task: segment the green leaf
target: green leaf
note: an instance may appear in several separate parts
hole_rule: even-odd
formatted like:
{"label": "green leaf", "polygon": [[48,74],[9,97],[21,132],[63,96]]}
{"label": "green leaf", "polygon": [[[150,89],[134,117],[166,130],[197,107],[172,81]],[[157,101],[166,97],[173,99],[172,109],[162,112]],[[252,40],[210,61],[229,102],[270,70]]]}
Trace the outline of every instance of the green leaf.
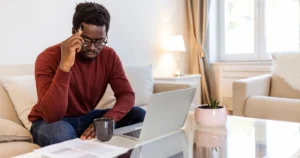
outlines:
{"label": "green leaf", "polygon": [[211,99],[210,104],[208,104],[208,107],[212,109],[217,109],[219,105],[220,101],[219,101],[216,99]]}

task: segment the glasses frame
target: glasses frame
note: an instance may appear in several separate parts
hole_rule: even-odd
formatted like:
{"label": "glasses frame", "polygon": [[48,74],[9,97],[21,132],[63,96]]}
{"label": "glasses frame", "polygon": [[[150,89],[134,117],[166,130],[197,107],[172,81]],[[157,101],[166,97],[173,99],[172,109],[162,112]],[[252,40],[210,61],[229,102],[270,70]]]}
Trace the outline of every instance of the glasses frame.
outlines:
{"label": "glasses frame", "polygon": [[107,44],[107,35],[104,40],[105,41],[103,41],[101,46],[96,46],[96,44],[95,43],[101,40],[99,39],[90,39],[90,38],[83,35],[80,36],[84,39],[83,40],[87,39],[91,41],[91,44],[87,45],[84,45],[84,43],[81,45],[84,47],[88,47],[92,45],[93,43],[95,47],[99,49],[100,48],[101,48]]}

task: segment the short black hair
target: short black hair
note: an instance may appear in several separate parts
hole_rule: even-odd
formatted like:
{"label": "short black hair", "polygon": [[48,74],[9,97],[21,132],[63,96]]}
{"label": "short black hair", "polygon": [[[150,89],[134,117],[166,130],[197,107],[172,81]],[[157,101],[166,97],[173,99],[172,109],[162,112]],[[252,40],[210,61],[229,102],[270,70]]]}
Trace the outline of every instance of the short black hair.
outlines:
{"label": "short black hair", "polygon": [[83,23],[91,24],[99,26],[106,26],[106,32],[108,32],[110,23],[110,15],[107,9],[102,5],[92,2],[87,2],[83,3],[79,3],[76,7],[75,12],[73,18],[73,29],[74,29],[78,30],[82,22]]}

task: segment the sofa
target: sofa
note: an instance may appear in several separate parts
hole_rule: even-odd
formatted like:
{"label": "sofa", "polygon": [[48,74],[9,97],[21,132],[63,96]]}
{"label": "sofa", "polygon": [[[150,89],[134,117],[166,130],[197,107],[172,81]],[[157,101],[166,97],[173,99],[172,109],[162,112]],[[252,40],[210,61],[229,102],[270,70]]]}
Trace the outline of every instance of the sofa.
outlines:
{"label": "sofa", "polygon": [[233,115],[249,117],[266,119],[287,121],[296,122],[300,122],[300,69],[300,54],[273,54],[273,66],[272,73],[270,74],[259,76],[238,80],[233,83]]}
{"label": "sofa", "polygon": [[[32,143],[32,138],[29,130],[32,124],[28,121],[27,116],[37,99],[33,71],[34,73],[34,66],[29,64],[27,65],[7,65],[0,66],[0,139],[0,158],[11,157],[30,152],[40,147],[37,145]],[[163,92],[193,87],[193,85],[168,83],[156,83],[152,76],[152,70],[151,66],[146,66],[144,67],[125,67],[125,72],[136,94],[135,106],[140,106],[146,110],[147,104],[153,94]],[[107,108],[113,106],[115,101],[111,87],[110,89],[109,85],[103,98],[99,103],[96,108]]]}

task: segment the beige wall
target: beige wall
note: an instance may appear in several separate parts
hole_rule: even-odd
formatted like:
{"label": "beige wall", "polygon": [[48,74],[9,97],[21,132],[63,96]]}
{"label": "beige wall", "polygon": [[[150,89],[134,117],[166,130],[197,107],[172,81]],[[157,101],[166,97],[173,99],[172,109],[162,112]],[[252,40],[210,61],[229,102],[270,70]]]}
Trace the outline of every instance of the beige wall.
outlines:
{"label": "beige wall", "polygon": [[[184,38],[188,40],[186,32],[185,0],[128,0],[124,1],[102,0],[95,1],[105,5],[110,12],[112,17],[108,45],[114,48],[121,58],[124,65],[133,66],[153,65],[155,74],[160,76],[167,75],[172,75],[172,71],[175,71],[176,63],[173,54],[169,55],[161,50],[161,44],[164,37],[170,34],[183,34]],[[42,1],[38,0],[18,0],[14,1],[8,0],[0,0],[0,17],[1,21],[0,30],[0,41],[1,45],[0,58],[0,65],[13,64],[23,64],[34,63],[36,56],[47,47],[60,42],[70,36],[72,24],[72,17],[74,12],[75,4],[84,0],[46,0]],[[187,72],[188,54],[181,54],[181,69]]]}

